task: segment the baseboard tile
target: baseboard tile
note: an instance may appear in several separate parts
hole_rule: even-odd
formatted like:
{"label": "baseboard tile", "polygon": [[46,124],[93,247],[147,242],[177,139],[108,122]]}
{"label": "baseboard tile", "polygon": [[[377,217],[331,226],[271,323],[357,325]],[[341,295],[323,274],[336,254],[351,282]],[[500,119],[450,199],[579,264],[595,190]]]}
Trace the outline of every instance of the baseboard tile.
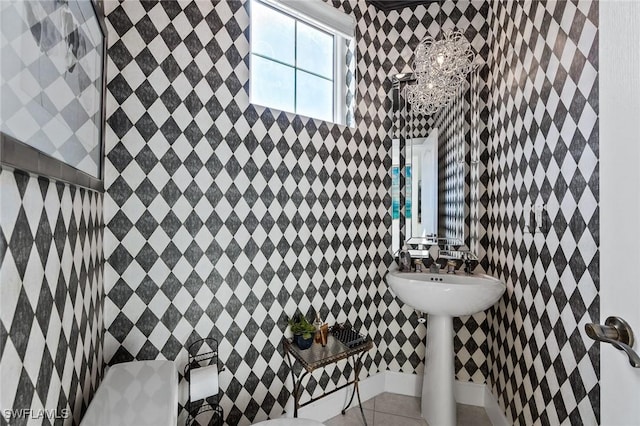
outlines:
{"label": "baseboard tile", "polygon": [[[384,392],[385,386],[386,376],[390,372],[386,371],[384,372],[380,372],[361,381],[359,386],[360,390],[361,398],[363,403],[371,399]],[[351,406],[356,406],[358,401],[354,398]]]}
{"label": "baseboard tile", "polygon": [[379,393],[386,392],[410,396],[421,396],[423,375],[418,375],[389,371],[385,371],[385,382],[383,390]]}
{"label": "baseboard tile", "polygon": [[495,396],[491,392],[488,386],[485,386],[484,408],[493,426],[512,426],[502,409],[499,405]]}
{"label": "baseboard tile", "polygon": [[486,387],[485,384],[481,384],[469,382],[462,382],[456,380],[454,384],[454,391],[456,402],[458,403],[475,406],[485,406],[485,391]]}
{"label": "baseboard tile", "polygon": [[[299,410],[298,417],[310,419],[322,422],[338,415],[346,404],[351,396],[353,387],[349,386],[315,402],[304,407]],[[385,377],[388,372],[381,372],[364,379],[359,382],[360,395],[363,403],[368,400],[384,392],[385,392]],[[283,417],[293,417],[293,403],[291,407]],[[354,398],[350,407],[357,406],[357,397]],[[303,403],[306,395],[303,395]]]}
{"label": "baseboard tile", "polygon": [[[376,374],[360,381],[359,385],[362,402],[369,400],[384,392],[420,397],[422,385],[422,375],[385,371]],[[510,426],[496,399],[485,384],[455,381],[454,388],[456,401],[463,404],[477,406],[484,406],[488,416],[494,426]],[[311,404],[299,409],[299,417],[323,422],[338,415],[351,396],[352,387],[347,387]],[[287,405],[287,413],[282,417],[293,417],[293,411],[292,398]],[[357,399],[355,398],[350,406],[357,406]]]}

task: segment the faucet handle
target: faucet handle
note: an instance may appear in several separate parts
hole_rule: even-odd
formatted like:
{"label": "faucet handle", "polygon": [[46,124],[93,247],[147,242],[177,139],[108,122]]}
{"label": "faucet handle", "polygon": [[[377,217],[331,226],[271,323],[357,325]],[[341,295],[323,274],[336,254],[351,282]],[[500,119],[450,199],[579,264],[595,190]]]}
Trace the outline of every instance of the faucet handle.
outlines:
{"label": "faucet handle", "polygon": [[464,269],[465,273],[470,274],[473,272],[472,263],[474,261],[478,261],[478,257],[473,253],[469,250],[466,250],[462,252],[462,259],[464,263]]}
{"label": "faucet handle", "polygon": [[414,262],[415,266],[415,272],[422,272],[423,262],[421,258],[416,258]]}
{"label": "faucet handle", "polygon": [[411,269],[411,258],[410,254],[408,250],[403,249],[399,252],[398,261],[399,265],[399,269],[400,271],[409,272]]}

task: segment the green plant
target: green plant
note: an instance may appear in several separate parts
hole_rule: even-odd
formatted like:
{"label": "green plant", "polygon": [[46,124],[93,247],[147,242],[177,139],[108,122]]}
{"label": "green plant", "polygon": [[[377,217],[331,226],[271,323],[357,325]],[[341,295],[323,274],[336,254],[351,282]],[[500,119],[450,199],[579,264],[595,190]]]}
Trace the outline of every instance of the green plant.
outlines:
{"label": "green plant", "polygon": [[312,337],[316,330],[314,325],[309,322],[306,317],[300,314],[296,314],[294,317],[289,320],[289,324],[294,335],[302,335],[303,339],[308,339]]}

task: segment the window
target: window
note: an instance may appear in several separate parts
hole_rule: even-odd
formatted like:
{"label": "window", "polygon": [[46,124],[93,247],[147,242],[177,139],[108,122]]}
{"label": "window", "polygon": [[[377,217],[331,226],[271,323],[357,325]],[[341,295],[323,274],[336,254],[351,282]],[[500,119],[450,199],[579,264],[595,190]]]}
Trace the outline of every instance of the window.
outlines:
{"label": "window", "polygon": [[353,56],[353,32],[355,25],[353,19],[320,0],[303,1],[285,0],[251,0],[251,28],[250,97],[253,104],[341,124],[352,124],[355,81],[354,76],[355,62]]}

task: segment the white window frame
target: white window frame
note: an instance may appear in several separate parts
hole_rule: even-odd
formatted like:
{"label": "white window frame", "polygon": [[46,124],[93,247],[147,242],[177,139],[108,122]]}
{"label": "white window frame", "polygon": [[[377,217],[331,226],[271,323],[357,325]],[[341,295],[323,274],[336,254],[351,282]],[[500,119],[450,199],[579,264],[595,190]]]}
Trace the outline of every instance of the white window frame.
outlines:
{"label": "white window frame", "polygon": [[[333,123],[346,125],[347,106],[346,101],[347,92],[346,81],[347,71],[346,67],[347,43],[355,37],[355,19],[321,0],[250,0],[253,2],[259,2],[280,12],[292,18],[332,35],[334,44],[333,71]],[[253,100],[253,86],[250,80],[249,100],[251,104],[255,104]],[[250,45],[253,46],[253,31],[249,31],[251,35]],[[294,69],[308,72],[296,65]],[[268,105],[259,105],[266,108],[275,109]],[[298,111],[284,111],[289,113],[298,114]],[[251,58],[254,53],[251,47]],[[257,54],[257,56],[264,57],[263,55]]]}

